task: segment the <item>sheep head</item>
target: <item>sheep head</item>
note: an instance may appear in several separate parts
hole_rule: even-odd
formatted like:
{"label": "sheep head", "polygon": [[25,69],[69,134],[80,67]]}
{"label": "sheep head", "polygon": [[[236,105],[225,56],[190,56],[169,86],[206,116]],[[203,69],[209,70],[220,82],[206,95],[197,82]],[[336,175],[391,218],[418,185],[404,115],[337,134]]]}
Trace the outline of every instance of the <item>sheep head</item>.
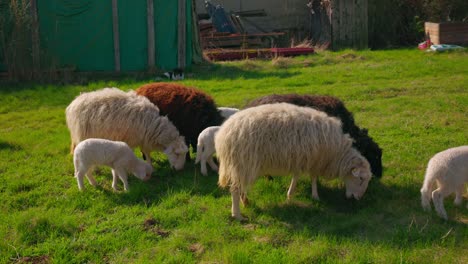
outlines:
{"label": "sheep head", "polygon": [[352,165],[350,170],[348,174],[344,178],[346,189],[346,197],[349,198],[354,197],[357,201],[363,196],[368,186],[368,184],[372,176],[370,169],[369,163],[363,157],[359,157]]}
{"label": "sheep head", "polygon": [[144,181],[146,181],[150,179],[153,171],[153,167],[149,164],[146,162],[142,161],[141,160],[132,173],[138,178]]}
{"label": "sheep head", "polygon": [[183,169],[185,162],[185,158],[187,151],[188,153],[188,148],[186,144],[185,145],[185,140],[183,136],[179,136],[178,138],[169,144],[163,152],[166,154],[170,164],[175,170],[179,170]]}

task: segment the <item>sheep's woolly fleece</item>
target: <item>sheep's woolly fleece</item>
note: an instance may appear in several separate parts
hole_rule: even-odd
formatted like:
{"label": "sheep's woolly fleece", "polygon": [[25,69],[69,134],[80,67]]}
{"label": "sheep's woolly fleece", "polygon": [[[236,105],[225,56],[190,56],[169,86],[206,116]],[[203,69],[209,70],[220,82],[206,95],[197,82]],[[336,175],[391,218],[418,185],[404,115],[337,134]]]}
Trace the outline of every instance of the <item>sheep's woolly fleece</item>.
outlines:
{"label": "sheep's woolly fleece", "polygon": [[128,144],[131,148],[138,147],[146,154],[153,150],[162,150],[170,146],[173,153],[186,155],[187,147],[175,126],[171,123],[167,117],[160,116],[159,109],[146,98],[138,95],[134,91],[124,92],[116,88],[104,88],[104,89],[87,93],[83,93],[74,99],[66,109],[66,119],[67,125],[70,131],[72,143],[72,151],[78,143],[88,138],[101,138],[118,141],[122,141]]}

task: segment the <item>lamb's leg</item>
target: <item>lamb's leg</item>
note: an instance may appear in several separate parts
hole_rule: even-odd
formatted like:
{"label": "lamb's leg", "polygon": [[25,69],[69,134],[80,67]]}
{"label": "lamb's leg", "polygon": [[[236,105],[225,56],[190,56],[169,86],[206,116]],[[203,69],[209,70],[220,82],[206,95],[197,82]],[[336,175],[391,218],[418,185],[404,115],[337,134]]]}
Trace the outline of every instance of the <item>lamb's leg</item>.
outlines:
{"label": "lamb's leg", "polygon": [[296,174],[293,174],[291,182],[289,189],[287,193],[287,200],[290,201],[292,197],[294,192],[295,192],[295,190],[297,183],[297,178],[298,178]]}
{"label": "lamb's leg", "polygon": [[446,211],[444,207],[444,202],[443,204],[444,198],[450,194],[450,191],[446,188],[443,186],[439,187],[439,188],[432,192],[432,198],[434,205],[435,209],[439,216],[447,220],[448,219]]}
{"label": "lamb's leg", "polygon": [[201,166],[201,173],[206,176],[207,174],[206,160],[204,159],[203,158],[200,162]]}
{"label": "lamb's leg", "polygon": [[237,189],[233,190],[231,190],[232,204],[232,208],[231,213],[232,211],[232,217],[240,221],[245,220],[245,218],[241,216],[239,203],[240,197],[239,190]]}
{"label": "lamb's leg", "polygon": [[112,183],[112,188],[116,191],[118,191],[117,184],[119,175],[118,177],[118,175],[116,170],[114,169],[112,169],[113,180]]}
{"label": "lamb's leg", "polygon": [[311,177],[312,194],[312,198],[317,201],[320,200],[318,195],[317,186],[317,178],[318,177],[315,176]]}
{"label": "lamb's leg", "polygon": [[75,176],[77,180],[79,190],[82,191],[84,188],[83,178],[85,174],[85,171],[81,170],[75,170]]}
{"label": "lamb's leg", "polygon": [[128,176],[125,170],[125,169],[120,168],[116,168],[116,171],[118,176],[122,182],[124,186],[124,190],[127,191],[129,191],[128,178]]}
{"label": "lamb's leg", "polygon": [[89,182],[92,186],[97,186],[97,183],[92,173],[93,173],[93,172],[95,168],[93,167],[92,167],[87,171],[86,176]]}
{"label": "lamb's leg", "polygon": [[208,160],[208,164],[210,165],[211,169],[217,172],[219,170],[218,167],[214,161],[213,157],[211,156]]}
{"label": "lamb's leg", "polygon": [[462,205],[463,199],[463,195],[464,187],[462,184],[456,191],[456,193],[455,191],[456,196],[454,201],[455,205],[459,206]]}

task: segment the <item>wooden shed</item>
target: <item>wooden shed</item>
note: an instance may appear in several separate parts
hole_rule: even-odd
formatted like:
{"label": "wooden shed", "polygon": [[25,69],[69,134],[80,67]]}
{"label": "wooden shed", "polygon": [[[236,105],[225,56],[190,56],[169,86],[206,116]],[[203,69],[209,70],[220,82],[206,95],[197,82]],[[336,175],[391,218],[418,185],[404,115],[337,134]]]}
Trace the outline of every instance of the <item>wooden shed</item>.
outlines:
{"label": "wooden shed", "polygon": [[425,30],[426,38],[430,40],[434,44],[453,44],[464,45],[468,44],[468,23],[462,22],[447,22],[441,23],[425,22]]}

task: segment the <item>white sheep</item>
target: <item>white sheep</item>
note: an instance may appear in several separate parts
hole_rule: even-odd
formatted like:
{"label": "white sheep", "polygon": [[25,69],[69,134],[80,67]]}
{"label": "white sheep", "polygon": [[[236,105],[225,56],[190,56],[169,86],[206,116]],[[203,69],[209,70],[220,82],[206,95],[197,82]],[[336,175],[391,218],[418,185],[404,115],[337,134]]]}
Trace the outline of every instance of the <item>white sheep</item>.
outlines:
{"label": "white sheep", "polygon": [[72,153],[76,145],[80,142],[88,138],[101,138],[118,141],[122,141],[128,144],[131,148],[139,147],[146,157],[149,164],[151,164],[150,152],[154,150],[163,150],[168,157],[170,164],[177,170],[183,169],[185,161],[185,155],[188,150],[183,138],[179,133],[175,126],[164,116],[160,116],[158,108],[145,97],[137,95],[134,91],[124,92],[116,88],[104,88],[104,89],[92,92],[83,93],[74,99],[66,109],[66,120],[71,136],[71,149]]}
{"label": "white sheep", "polygon": [[219,180],[218,184],[222,187],[230,186],[232,201],[232,216],[240,220],[244,218],[240,215],[239,201],[241,197],[244,204],[248,203],[246,193],[258,176],[268,174],[275,175],[282,175],[293,174],[292,180],[288,193],[289,200],[295,189],[299,175],[306,174],[312,178],[312,196],[318,200],[316,184],[317,177],[322,176],[328,178],[341,177],[345,182],[347,198],[360,199],[365,192],[372,175],[368,161],[352,147],[352,141],[348,134],[343,134],[340,121],[312,108],[300,107],[284,103],[263,105],[242,110],[224,122],[215,137],[215,146],[219,161]]}
{"label": "white sheep", "polygon": [[239,111],[240,110],[236,108],[226,107],[220,107],[216,108],[218,109],[221,115],[224,119],[228,119],[231,116]]}
{"label": "white sheep", "polygon": [[[468,145],[448,149],[438,153],[433,156],[428,163],[423,185],[421,189],[421,196],[422,206],[426,211],[431,209],[430,203],[431,197],[434,204],[435,209],[439,216],[445,219],[448,219],[446,211],[444,207],[443,199],[454,192],[456,196],[454,201],[456,205],[461,205],[463,201],[463,193],[465,188],[464,184],[468,183]],[[436,182],[438,188],[434,190],[435,184]]]}
{"label": "white sheep", "polygon": [[151,165],[144,161],[137,158],[131,148],[124,142],[101,139],[90,138],[80,142],[75,148],[73,158],[75,170],[75,176],[77,180],[79,190],[84,190],[83,177],[86,176],[91,185],[96,186],[96,181],[92,174],[92,171],[95,166],[104,165],[111,167],[113,177],[112,188],[117,191],[117,177],[123,182],[125,192],[129,190],[127,178],[127,171],[132,173],[138,178],[142,180],[148,180],[151,176],[153,169]]}
{"label": "white sheep", "polygon": [[206,176],[207,174],[207,170],[206,163],[208,162],[212,170],[217,171],[219,170],[216,164],[213,159],[213,154],[215,153],[214,138],[217,131],[219,130],[220,126],[212,126],[208,127],[201,132],[198,137],[197,148],[197,154],[195,164],[201,162],[201,173]]}

